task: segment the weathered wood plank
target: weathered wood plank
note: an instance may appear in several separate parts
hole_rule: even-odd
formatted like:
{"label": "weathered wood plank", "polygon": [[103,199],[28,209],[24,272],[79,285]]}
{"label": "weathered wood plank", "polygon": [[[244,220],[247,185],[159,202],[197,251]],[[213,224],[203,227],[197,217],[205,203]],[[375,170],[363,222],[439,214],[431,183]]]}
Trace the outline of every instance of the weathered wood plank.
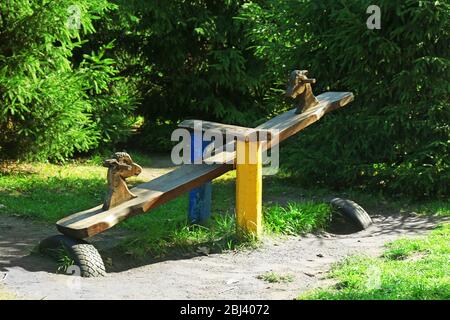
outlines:
{"label": "weathered wood plank", "polygon": [[143,184],[137,186],[130,190],[138,197],[106,211],[102,211],[102,206],[98,206],[69,216],[58,221],[57,226],[58,230],[64,234],[77,238],[87,238],[110,228],[126,218],[144,213],[174,198],[183,193],[200,186],[228,171],[233,169],[233,165],[184,165],[169,173]]}
{"label": "weathered wood plank", "polygon": [[[106,230],[127,218],[144,213],[176,197],[217,177],[234,168],[233,163],[236,151],[225,151],[221,154],[214,156],[219,160],[223,155],[226,161],[215,164],[184,165],[167,174],[136,187],[130,190],[138,197],[104,212],[101,205],[69,216],[57,222],[57,229],[64,234],[77,238],[87,238]],[[274,141],[280,142],[293,135],[318,120],[325,114],[333,110],[344,106],[353,100],[353,94],[348,92],[328,92],[317,96],[320,104],[302,114],[295,114],[295,108],[277,116],[256,128],[266,130],[279,130],[279,139],[261,143],[263,150],[271,147]]]}
{"label": "weathered wood plank", "polygon": [[178,125],[179,127],[194,130],[196,129],[195,123],[196,121],[201,122],[202,132],[207,130],[214,134],[218,133],[225,136],[227,134],[237,137],[244,140],[254,136],[255,138],[258,137],[258,140],[262,141],[263,140],[270,139],[271,134],[270,130],[252,128],[237,126],[208,121],[198,120],[184,120]]}
{"label": "weathered wood plank", "polygon": [[[273,118],[255,128],[256,129],[263,129],[271,132],[271,139],[267,142],[263,142],[262,150],[264,151],[271,148],[275,143],[279,143],[302,130],[311,124],[317,121],[327,113],[344,106],[353,101],[354,97],[351,92],[328,92],[317,96],[319,103],[318,105],[301,114],[295,114],[296,109],[292,109]],[[204,162],[209,164],[213,163],[218,164],[233,163],[235,156],[235,141],[232,141],[223,147],[223,151],[204,160]]]}

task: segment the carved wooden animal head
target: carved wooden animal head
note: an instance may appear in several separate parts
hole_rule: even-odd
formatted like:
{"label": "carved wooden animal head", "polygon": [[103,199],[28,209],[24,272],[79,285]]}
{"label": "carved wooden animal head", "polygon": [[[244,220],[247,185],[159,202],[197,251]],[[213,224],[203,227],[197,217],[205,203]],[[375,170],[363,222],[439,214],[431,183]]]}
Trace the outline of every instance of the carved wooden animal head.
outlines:
{"label": "carved wooden animal head", "polygon": [[287,97],[295,99],[298,95],[302,94],[306,89],[306,84],[309,83],[314,83],[316,79],[308,79],[307,74],[308,74],[308,70],[295,70],[291,72],[289,79],[288,84],[285,95]]}
{"label": "carved wooden animal head", "polygon": [[108,180],[108,193],[104,202],[103,209],[107,210],[136,197],[128,188],[125,179],[129,177],[139,175],[142,171],[142,167],[133,162],[129,154],[122,152],[116,152],[111,159],[105,160],[103,165],[108,168],[108,172],[107,176]]}
{"label": "carved wooden animal head", "polygon": [[104,161],[104,166],[110,168],[116,174],[120,175],[124,179],[133,176],[139,175],[142,171],[142,167],[137,164],[133,162],[129,154],[125,152],[116,152],[112,159],[108,159]]}
{"label": "carved wooden animal head", "polygon": [[296,109],[295,113],[299,114],[305,111],[310,109],[319,104],[319,102],[313,93],[311,84],[315,83],[317,81],[314,79],[310,79],[307,77],[308,71],[306,70],[293,70],[290,75],[287,88],[285,93],[286,97],[294,99],[296,105]]}

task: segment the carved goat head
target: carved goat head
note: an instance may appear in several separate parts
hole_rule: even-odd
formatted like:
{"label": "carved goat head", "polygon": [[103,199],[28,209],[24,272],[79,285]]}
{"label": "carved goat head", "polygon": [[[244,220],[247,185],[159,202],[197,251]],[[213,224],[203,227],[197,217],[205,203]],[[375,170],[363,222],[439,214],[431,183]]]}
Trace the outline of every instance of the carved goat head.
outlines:
{"label": "carved goat head", "polygon": [[288,85],[285,94],[286,97],[294,99],[297,107],[296,113],[301,113],[315,106],[319,103],[313,93],[311,84],[315,83],[317,81],[314,79],[310,79],[307,77],[308,71],[306,70],[295,70],[291,72],[288,82]]}
{"label": "carved goat head", "polygon": [[307,77],[308,71],[306,70],[295,70],[293,71],[292,71],[289,77],[288,85],[285,93],[286,97],[295,99],[298,95],[302,94],[306,89],[306,84],[309,82],[305,82],[309,79]]}
{"label": "carved goat head", "polygon": [[124,202],[136,197],[128,188],[125,179],[129,177],[139,175],[142,171],[142,167],[133,162],[129,154],[124,152],[116,152],[111,159],[105,160],[103,165],[108,168],[108,185],[109,189],[103,208],[106,210],[116,206]]}

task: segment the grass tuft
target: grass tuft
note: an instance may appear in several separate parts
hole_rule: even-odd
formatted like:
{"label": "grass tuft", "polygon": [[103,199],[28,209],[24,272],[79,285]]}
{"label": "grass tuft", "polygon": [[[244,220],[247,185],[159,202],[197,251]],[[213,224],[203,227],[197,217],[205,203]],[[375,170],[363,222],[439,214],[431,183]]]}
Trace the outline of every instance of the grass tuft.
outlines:
{"label": "grass tuft", "polygon": [[266,207],[264,213],[264,221],[266,232],[277,234],[298,235],[325,228],[331,220],[332,211],[330,205],[325,203],[307,202],[289,202],[286,207],[275,205],[270,207]]}
{"label": "grass tuft", "polygon": [[257,278],[266,282],[271,283],[286,283],[293,282],[294,280],[294,276],[290,274],[278,274],[274,272],[269,272],[257,276]]}
{"label": "grass tuft", "polygon": [[339,299],[352,300],[381,299],[415,299],[419,300],[428,299],[441,299],[446,300],[450,299],[450,266],[449,262],[450,256],[450,224],[443,224],[426,237],[421,239],[401,239],[388,244],[383,256],[379,258],[360,256],[353,256],[334,266],[329,276],[339,282],[333,287],[318,289],[298,297],[302,299],[318,299],[335,300]]}
{"label": "grass tuft", "polygon": [[57,265],[57,273],[66,273],[69,267],[75,265],[75,261],[71,258],[67,251],[63,246],[62,248],[56,249]]}
{"label": "grass tuft", "polygon": [[[159,258],[169,255],[190,254],[206,254],[252,247],[253,248],[257,246],[257,242],[251,237],[237,237],[235,231],[236,230],[234,217],[230,215],[216,215],[212,217],[208,224],[204,226],[196,225],[189,225],[184,214],[185,210],[181,213],[177,212],[168,213],[169,216],[176,216],[172,218],[168,217],[160,217],[161,213],[155,213],[152,223],[148,223],[146,232],[139,232],[133,235],[121,244],[121,250],[138,258],[148,255]],[[130,222],[127,227],[135,227],[134,231],[141,229],[141,223],[134,221]]]}

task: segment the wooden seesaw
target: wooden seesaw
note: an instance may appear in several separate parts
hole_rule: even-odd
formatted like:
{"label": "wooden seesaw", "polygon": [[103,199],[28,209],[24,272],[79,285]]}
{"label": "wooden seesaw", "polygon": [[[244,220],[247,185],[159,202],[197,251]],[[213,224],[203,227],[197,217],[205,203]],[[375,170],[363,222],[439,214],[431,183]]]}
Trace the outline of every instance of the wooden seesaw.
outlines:
{"label": "wooden seesaw", "polygon": [[[90,244],[83,240],[105,231],[124,220],[147,212],[187,191],[197,188],[231,170],[236,169],[237,173],[236,184],[236,218],[238,230],[253,233],[258,237],[262,230],[262,152],[267,150],[322,118],[326,113],[345,106],[355,98],[351,92],[327,92],[314,97],[311,85],[316,80],[307,78],[307,71],[296,71],[291,72],[286,95],[296,101],[297,107],[273,118],[255,128],[248,128],[211,122],[202,121],[202,130],[216,131],[221,134],[232,134],[237,138],[232,141],[221,151],[204,160],[201,164],[184,164],[171,172],[128,190],[125,181],[126,177],[138,174],[141,169],[126,153],[117,153],[115,157],[104,162],[108,169],[109,192],[105,204],[67,216],[56,223],[57,230],[64,235],[53,236],[42,241],[39,248],[44,252],[63,246],[80,268],[80,275],[87,277],[97,276],[106,274],[103,262],[97,250]],[[181,128],[194,129],[195,124],[194,120],[187,120],[180,123]]]}

